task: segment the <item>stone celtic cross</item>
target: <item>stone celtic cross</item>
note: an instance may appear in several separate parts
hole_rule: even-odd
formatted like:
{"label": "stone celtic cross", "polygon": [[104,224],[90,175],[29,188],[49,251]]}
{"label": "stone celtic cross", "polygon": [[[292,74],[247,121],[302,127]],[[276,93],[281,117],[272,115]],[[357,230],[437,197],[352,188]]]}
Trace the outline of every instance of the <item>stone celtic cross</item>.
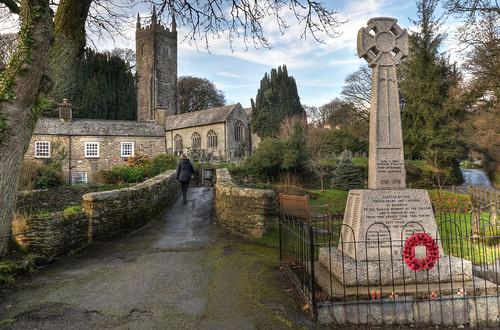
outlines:
{"label": "stone celtic cross", "polygon": [[396,66],[408,53],[408,33],[396,24],[397,19],[381,17],[368,20],[367,28],[361,28],[358,33],[357,45],[359,57],[363,57],[372,69],[372,83],[370,117],[369,156],[369,172],[368,189],[406,189],[401,122],[399,107],[399,98],[396,71]]}

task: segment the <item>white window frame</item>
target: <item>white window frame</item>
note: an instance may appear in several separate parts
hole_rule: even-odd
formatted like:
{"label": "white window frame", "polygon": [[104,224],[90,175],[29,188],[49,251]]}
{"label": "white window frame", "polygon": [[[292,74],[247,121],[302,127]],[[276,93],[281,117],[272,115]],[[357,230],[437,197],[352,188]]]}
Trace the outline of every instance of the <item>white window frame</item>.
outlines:
{"label": "white window frame", "polygon": [[[121,142],[121,157],[127,157],[134,156],[134,142]],[[131,146],[128,150],[126,146]]]}
{"label": "white window frame", "polygon": [[[99,142],[85,142],[85,157],[88,158],[99,158]],[[97,147],[94,150],[93,146]],[[93,153],[95,152],[96,154]]]}
{"label": "white window frame", "polygon": [[34,150],[35,159],[36,158],[50,158],[50,141],[35,141]]}
{"label": "white window frame", "polygon": [[71,184],[74,185],[83,185],[88,183],[87,178],[87,172],[83,172],[75,171],[76,172],[72,172],[72,175],[71,180],[72,180]]}

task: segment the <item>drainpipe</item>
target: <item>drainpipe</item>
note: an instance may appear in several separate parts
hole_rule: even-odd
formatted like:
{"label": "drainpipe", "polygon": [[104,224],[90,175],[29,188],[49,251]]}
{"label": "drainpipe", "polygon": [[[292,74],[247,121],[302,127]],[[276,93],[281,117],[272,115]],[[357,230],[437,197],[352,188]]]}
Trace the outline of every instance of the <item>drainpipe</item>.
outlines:
{"label": "drainpipe", "polygon": [[224,142],[224,146],[225,154],[226,162],[228,159],[227,142],[228,137],[227,134],[227,119],[224,123],[224,138],[225,136]]}
{"label": "drainpipe", "polygon": [[71,180],[72,178],[71,171],[72,169],[71,165],[72,153],[72,138],[70,134],[69,139],[68,156],[68,182],[70,186],[72,184]]}

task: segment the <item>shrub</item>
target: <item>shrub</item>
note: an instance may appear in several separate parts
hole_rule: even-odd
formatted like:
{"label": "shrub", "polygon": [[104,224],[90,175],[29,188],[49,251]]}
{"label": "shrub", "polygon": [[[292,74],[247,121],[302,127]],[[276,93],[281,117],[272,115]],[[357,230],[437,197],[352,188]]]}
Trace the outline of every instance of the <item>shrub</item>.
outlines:
{"label": "shrub", "polygon": [[21,169],[21,172],[19,184],[19,190],[33,190],[35,186],[35,182],[37,177],[41,172],[44,165],[40,163],[33,161],[23,161]]}
{"label": "shrub", "polygon": [[150,174],[151,176],[155,176],[164,172],[168,170],[175,169],[176,169],[177,163],[177,162],[176,158],[172,155],[162,154],[158,154],[152,158],[150,166]]}
{"label": "shrub", "polygon": [[43,166],[41,170],[37,176],[35,180],[34,187],[36,189],[42,189],[55,188],[63,185],[64,181],[62,175],[62,171],[49,167]]}
{"label": "shrub", "polygon": [[264,182],[272,178],[278,178],[280,173],[282,162],[283,164],[283,150],[285,149],[285,145],[284,141],[272,138],[266,138],[262,140],[254,154],[247,158],[244,166],[248,173]]}
{"label": "shrub", "polygon": [[140,167],[148,165],[151,163],[151,160],[150,160],[148,155],[146,154],[142,154],[138,152],[135,152],[135,155],[133,156],[128,157],[127,162],[128,166],[135,167]]}

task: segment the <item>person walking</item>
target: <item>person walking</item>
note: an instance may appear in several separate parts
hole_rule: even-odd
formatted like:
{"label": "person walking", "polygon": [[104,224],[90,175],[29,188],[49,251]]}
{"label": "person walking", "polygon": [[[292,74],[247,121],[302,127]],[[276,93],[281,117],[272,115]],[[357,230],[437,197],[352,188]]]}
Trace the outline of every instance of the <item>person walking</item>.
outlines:
{"label": "person walking", "polygon": [[177,165],[176,176],[176,180],[181,183],[182,192],[183,196],[183,203],[186,204],[187,202],[187,191],[190,180],[191,182],[191,177],[194,172],[194,168],[186,155],[182,154]]}

